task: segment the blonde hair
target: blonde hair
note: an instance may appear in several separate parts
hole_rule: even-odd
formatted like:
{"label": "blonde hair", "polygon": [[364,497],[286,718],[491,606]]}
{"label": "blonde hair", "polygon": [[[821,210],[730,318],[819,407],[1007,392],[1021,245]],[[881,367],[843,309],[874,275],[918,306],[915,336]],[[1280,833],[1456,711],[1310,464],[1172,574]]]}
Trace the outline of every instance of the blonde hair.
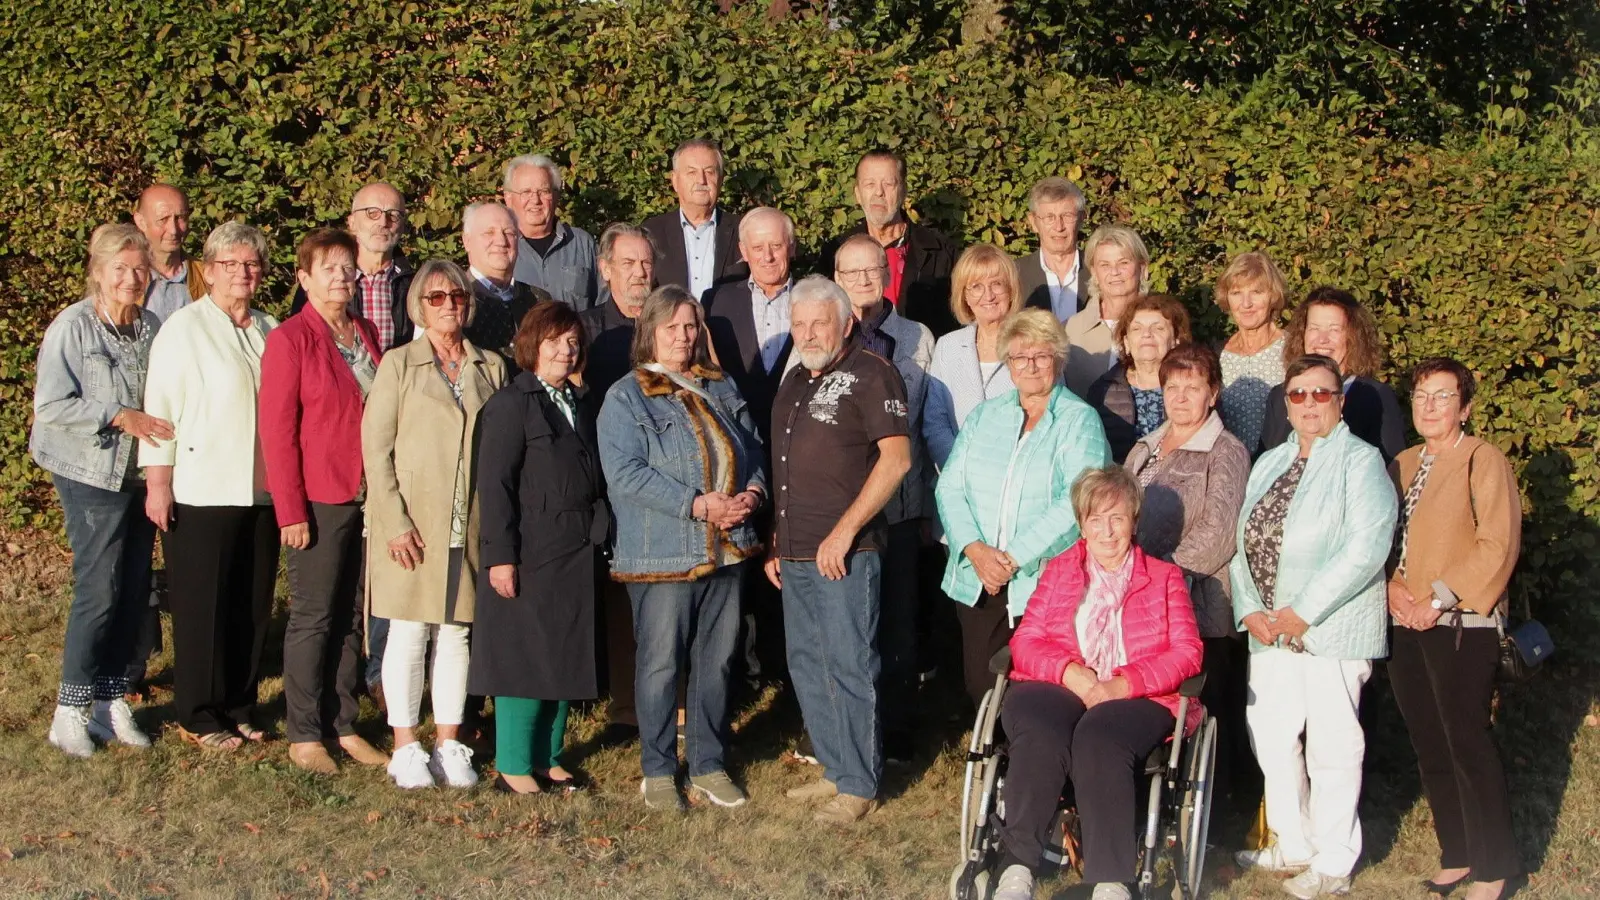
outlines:
{"label": "blonde hair", "polygon": [[425,328],[424,300],[429,282],[442,277],[454,288],[465,292],[467,299],[466,308],[461,317],[462,328],[471,325],[477,311],[477,297],[465,271],[450,259],[432,258],[422,263],[415,271],[406,299],[406,309],[409,318],[417,328]]}
{"label": "blonde hair", "polygon": [[1100,296],[1100,287],[1094,275],[1093,259],[1098,249],[1104,245],[1121,248],[1138,261],[1141,267],[1139,290],[1140,295],[1149,291],[1149,271],[1150,257],[1146,246],[1137,232],[1130,228],[1118,225],[1103,225],[1096,229],[1085,244],[1083,262],[1089,267],[1090,279],[1088,287],[1089,299],[1097,302]]}
{"label": "blonde hair", "polygon": [[1280,271],[1266,254],[1258,252],[1249,252],[1233,257],[1218,280],[1215,288],[1214,299],[1218,307],[1226,313],[1231,313],[1226,295],[1236,287],[1259,286],[1265,288],[1270,298],[1271,319],[1276,320],[1285,309],[1287,296],[1286,282]]}
{"label": "blonde hair", "polygon": [[1069,341],[1063,326],[1050,310],[1029,308],[1014,313],[1005,320],[1000,331],[998,346],[1003,357],[1009,353],[1010,344],[1019,340],[1027,344],[1041,344],[1049,347],[1056,361],[1058,374],[1069,353]]}
{"label": "blonde hair", "polygon": [[1135,477],[1120,464],[1112,463],[1103,467],[1087,469],[1080,474],[1071,487],[1071,501],[1075,517],[1080,526],[1098,508],[1102,506],[1109,500],[1121,500],[1128,505],[1132,518],[1137,522],[1142,503],[1142,489]]}
{"label": "blonde hair", "polygon": [[98,298],[101,292],[99,277],[101,271],[115,256],[128,249],[135,249],[143,255],[147,269],[152,265],[150,246],[147,238],[133,224],[104,224],[95,229],[90,239],[85,274],[85,297]]}
{"label": "blonde hair", "polygon": [[1019,274],[1015,263],[1008,254],[992,244],[980,243],[969,247],[961,254],[952,272],[950,308],[956,319],[963,325],[973,324],[974,318],[970,305],[965,301],[965,292],[968,285],[979,278],[1000,274],[1007,282],[1011,299],[1009,314],[1013,314],[1022,308],[1022,301]]}

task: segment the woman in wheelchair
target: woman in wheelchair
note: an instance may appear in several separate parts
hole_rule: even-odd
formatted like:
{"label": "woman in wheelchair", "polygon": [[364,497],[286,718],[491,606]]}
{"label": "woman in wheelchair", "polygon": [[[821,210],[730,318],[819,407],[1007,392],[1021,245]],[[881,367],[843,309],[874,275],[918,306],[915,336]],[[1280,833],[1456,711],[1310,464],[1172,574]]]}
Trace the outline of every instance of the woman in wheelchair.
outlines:
{"label": "woman in wheelchair", "polygon": [[[1030,900],[1035,872],[1042,866],[1050,825],[1066,782],[1072,782],[1081,826],[1085,881],[1095,883],[1093,900],[1128,899],[1136,867],[1136,765],[1174,731],[1180,683],[1201,671],[1202,646],[1183,573],[1177,566],[1147,556],[1133,542],[1142,494],[1134,477],[1118,465],[1084,471],[1073,486],[1070,498],[1083,538],[1048,564],[1011,642],[1013,684],[1002,700],[1001,720],[1009,742],[1009,764],[1001,795],[1006,810],[1000,838],[1005,850],[994,900]],[[1203,709],[1197,704],[1187,706],[1187,729],[1199,725]]]}

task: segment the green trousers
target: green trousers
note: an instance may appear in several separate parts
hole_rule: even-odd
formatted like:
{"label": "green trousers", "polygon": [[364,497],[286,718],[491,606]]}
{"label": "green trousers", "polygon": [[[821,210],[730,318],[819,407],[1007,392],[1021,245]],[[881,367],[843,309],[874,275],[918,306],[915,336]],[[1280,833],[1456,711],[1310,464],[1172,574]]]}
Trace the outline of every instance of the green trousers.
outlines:
{"label": "green trousers", "polygon": [[542,772],[558,765],[569,715],[569,702],[509,697],[495,697],[496,769],[502,774],[515,776],[532,774],[536,770]]}

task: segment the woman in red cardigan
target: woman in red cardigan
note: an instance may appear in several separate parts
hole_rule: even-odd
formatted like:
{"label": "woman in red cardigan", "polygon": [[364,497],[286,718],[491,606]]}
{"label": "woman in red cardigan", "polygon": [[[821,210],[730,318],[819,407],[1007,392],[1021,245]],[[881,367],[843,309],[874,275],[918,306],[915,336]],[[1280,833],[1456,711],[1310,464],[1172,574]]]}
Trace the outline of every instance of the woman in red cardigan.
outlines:
{"label": "woman in red cardigan", "polygon": [[[1133,542],[1142,494],[1136,480],[1119,465],[1085,471],[1073,485],[1071,499],[1083,538],[1048,564],[1012,639],[1013,683],[1004,700],[1000,717],[1009,741],[1009,768],[1002,794],[1007,815],[1002,837],[1006,851],[994,900],[1027,900],[1033,896],[1033,874],[1041,866],[1048,829],[1065,781],[1073,782],[1082,829],[1085,882],[1095,883],[1093,900],[1126,900],[1136,867],[1135,816],[1135,765],[1174,730],[1180,682],[1201,671],[1202,646],[1184,576],[1178,567],[1145,555]],[[1193,730],[1203,714],[1198,704],[1190,706],[1186,727]]]}
{"label": "woman in red cardigan", "polygon": [[347,231],[319,227],[302,238],[297,250],[297,279],[309,298],[307,304],[268,336],[263,357],[258,421],[262,454],[283,546],[288,547],[287,571],[291,601],[284,646],[284,689],[291,762],[313,773],[332,774],[338,769],[323,742],[334,741],[358,763],[383,766],[389,759],[355,733],[362,628],[363,512],[364,489],[360,429],[365,397],[373,382],[381,352],[374,325],[350,312],[356,293],[356,241]]}

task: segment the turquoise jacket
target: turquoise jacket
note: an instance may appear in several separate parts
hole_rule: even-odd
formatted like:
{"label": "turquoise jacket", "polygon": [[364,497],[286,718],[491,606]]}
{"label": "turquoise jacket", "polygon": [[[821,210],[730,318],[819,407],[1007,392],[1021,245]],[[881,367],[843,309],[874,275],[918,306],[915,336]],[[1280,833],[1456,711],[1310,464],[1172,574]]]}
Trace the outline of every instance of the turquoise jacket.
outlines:
{"label": "turquoise jacket", "polygon": [[[1358,437],[1341,421],[1328,436],[1316,439],[1286,516],[1276,582],[1275,609],[1291,608],[1310,625],[1304,641],[1306,651],[1325,658],[1356,660],[1376,659],[1386,656],[1388,622],[1385,567],[1394,537],[1398,511],[1397,496],[1378,450]],[[1236,553],[1230,565],[1235,623],[1265,608],[1245,554],[1245,530],[1252,511],[1276,479],[1288,469],[1299,453],[1299,441],[1295,437],[1262,455],[1252,469],[1236,531]],[[1251,637],[1251,651],[1266,649]]]}
{"label": "turquoise jacket", "polygon": [[[1021,449],[1017,449],[1025,417],[1016,389],[979,404],[963,423],[937,484],[935,496],[950,550],[942,588],[952,598],[971,607],[979,598],[984,587],[962,549],[975,540],[1003,548],[1019,566],[1008,589],[1008,609],[1013,622],[1021,618],[1045,564],[1079,540],[1079,531],[1069,498],[1072,484],[1083,470],[1108,465],[1112,456],[1097,412],[1062,385],[1054,388],[1046,410]],[[1007,524],[1005,539],[999,533],[1003,510]],[[1010,491],[1004,490],[1008,468],[1014,481]]]}

